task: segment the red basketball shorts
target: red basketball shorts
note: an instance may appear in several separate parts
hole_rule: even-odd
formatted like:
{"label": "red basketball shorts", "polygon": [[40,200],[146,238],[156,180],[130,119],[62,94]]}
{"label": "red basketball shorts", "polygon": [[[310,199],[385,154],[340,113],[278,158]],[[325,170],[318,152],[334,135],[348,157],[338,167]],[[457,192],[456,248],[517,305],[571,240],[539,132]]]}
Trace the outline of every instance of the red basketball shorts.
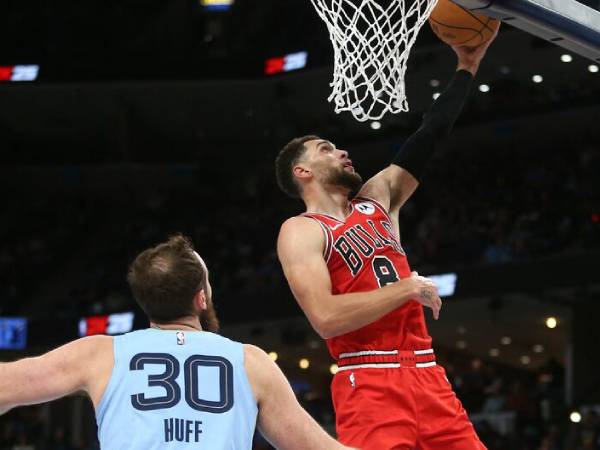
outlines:
{"label": "red basketball shorts", "polygon": [[336,415],[336,425],[339,441],[346,445],[364,450],[477,450],[486,449],[479,439],[460,402],[453,391],[442,367],[437,364],[426,367],[374,368],[348,368],[337,373],[332,382],[332,394]]}

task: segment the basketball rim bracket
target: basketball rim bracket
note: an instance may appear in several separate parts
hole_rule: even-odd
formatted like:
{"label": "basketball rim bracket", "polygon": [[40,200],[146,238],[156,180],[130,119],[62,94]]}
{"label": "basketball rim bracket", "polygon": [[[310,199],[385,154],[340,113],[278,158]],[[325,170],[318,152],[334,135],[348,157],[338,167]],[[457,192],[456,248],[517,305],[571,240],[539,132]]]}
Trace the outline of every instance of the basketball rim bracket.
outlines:
{"label": "basketball rim bracket", "polygon": [[600,62],[600,11],[595,10],[575,0],[452,0],[455,4],[500,20],[536,36],[556,44],[596,62]]}

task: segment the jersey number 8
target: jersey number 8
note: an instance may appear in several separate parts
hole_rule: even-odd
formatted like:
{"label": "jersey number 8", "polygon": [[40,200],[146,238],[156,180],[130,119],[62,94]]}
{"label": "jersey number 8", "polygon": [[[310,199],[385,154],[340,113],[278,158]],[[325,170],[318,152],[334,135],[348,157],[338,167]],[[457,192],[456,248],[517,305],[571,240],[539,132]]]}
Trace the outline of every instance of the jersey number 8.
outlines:
{"label": "jersey number 8", "polygon": [[395,282],[399,280],[399,278],[395,268],[391,260],[384,256],[377,256],[373,258],[372,263],[373,271],[376,278],[380,287],[383,287],[387,285]]}

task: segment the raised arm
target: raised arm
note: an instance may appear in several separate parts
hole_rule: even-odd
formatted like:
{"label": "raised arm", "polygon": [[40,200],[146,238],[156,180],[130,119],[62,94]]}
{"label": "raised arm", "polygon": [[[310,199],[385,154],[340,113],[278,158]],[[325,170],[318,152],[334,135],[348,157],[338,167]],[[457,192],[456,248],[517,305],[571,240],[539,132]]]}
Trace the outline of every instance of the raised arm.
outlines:
{"label": "raised arm", "polygon": [[13,362],[0,364],[0,415],[17,406],[36,404],[53,400],[81,390],[89,393],[96,404],[103,389],[102,383],[106,384],[112,365],[112,338],[105,336],[94,336],[77,340],[64,345],[39,357],[27,358]]}
{"label": "raised arm", "polygon": [[449,135],[459,115],[470,92],[473,78],[477,72],[481,61],[493,39],[476,48],[462,47],[452,47],[458,57],[458,65],[457,70],[449,84],[440,96],[425,114],[421,125],[416,132],[411,135],[393,159],[391,165],[377,174],[364,185],[359,195],[376,199],[385,206],[392,215],[396,214],[417,188],[428,161],[434,153],[439,142]]}
{"label": "raised arm", "polygon": [[258,428],[266,439],[276,448],[282,450],[350,450],[349,448],[339,443],[324,431],[319,425],[299,404],[288,382],[282,372],[266,353],[257,347],[245,344],[245,367],[259,406]]}
{"label": "raised arm", "polygon": [[278,256],[293,294],[315,330],[325,339],[353,331],[375,321],[411,299],[416,300],[432,309],[437,320],[441,304],[434,283],[427,279],[416,274],[381,288],[366,292],[333,295],[329,272],[323,256],[324,240],[321,228],[314,220],[303,217],[294,217],[286,221],[282,226],[278,241]]}

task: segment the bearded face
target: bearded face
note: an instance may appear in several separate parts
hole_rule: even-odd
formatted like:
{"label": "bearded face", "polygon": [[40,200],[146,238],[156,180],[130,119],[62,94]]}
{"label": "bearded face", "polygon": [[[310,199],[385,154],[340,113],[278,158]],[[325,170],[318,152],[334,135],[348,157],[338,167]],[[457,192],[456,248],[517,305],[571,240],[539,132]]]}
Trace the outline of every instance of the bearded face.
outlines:
{"label": "bearded face", "polygon": [[208,269],[204,261],[197,252],[193,251],[195,256],[201,264],[204,274],[203,284],[204,288],[205,296],[206,309],[200,311],[199,316],[201,326],[203,330],[215,333],[219,331],[220,326],[213,303],[212,296],[212,288],[209,279]]}
{"label": "bearded face", "polygon": [[347,166],[330,166],[325,172],[322,178],[322,182],[327,185],[334,186],[338,186],[346,188],[353,194],[359,191],[362,185],[362,178],[359,174],[355,172],[351,165]]}
{"label": "bearded face", "polygon": [[211,297],[207,296],[206,303],[208,308],[200,313],[200,322],[203,330],[215,333],[218,333],[220,326],[218,318]]}
{"label": "bearded face", "polygon": [[206,309],[200,312],[200,322],[203,330],[211,332],[216,333],[218,332],[220,327],[219,323],[214,306],[212,296],[212,287],[209,280],[208,274],[208,270],[205,265],[203,261],[202,262],[204,269],[205,278],[204,282],[206,299]]}

